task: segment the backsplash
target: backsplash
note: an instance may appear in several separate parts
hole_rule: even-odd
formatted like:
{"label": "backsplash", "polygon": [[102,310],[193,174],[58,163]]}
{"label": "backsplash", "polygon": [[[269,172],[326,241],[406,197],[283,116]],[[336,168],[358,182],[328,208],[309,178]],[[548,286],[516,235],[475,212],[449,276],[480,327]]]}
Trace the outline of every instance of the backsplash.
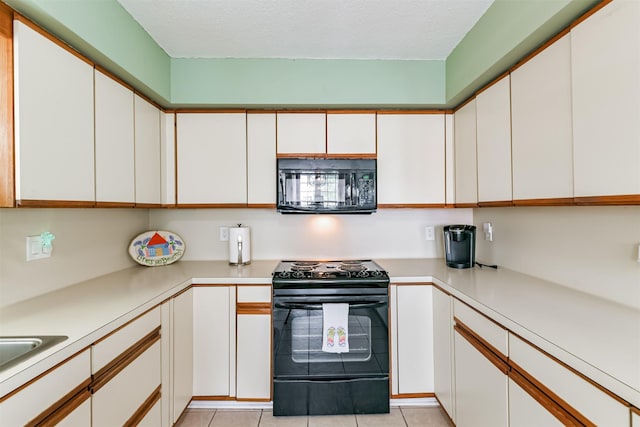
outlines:
{"label": "backsplash", "polygon": [[[282,215],[273,210],[249,209],[182,210],[154,210],[150,212],[150,227],[177,232],[185,241],[186,249],[182,260],[228,260],[228,242],[219,241],[219,226],[234,226],[240,223],[251,227],[251,259],[314,259],[359,258],[434,258],[443,256],[442,243],[442,225],[454,223],[469,223],[473,220],[471,209],[382,209],[371,215]],[[425,226],[436,226],[436,241],[425,241]]]}
{"label": "backsplash", "polygon": [[[147,229],[148,219],[148,210],[126,209],[0,209],[0,234],[2,241],[0,245],[0,306],[4,306],[67,286],[75,283],[135,265],[125,250],[129,242],[138,232]],[[45,231],[51,231],[55,236],[52,257],[26,262],[26,236],[37,235]]]}
{"label": "backsplash", "polygon": [[[640,206],[600,207],[575,206],[571,207],[531,207],[474,209],[474,222],[477,227],[477,262],[494,263],[527,274],[538,277],[630,306],[640,308],[640,264],[637,260],[640,240]],[[483,222],[492,222],[494,242],[485,241],[482,229]]]}

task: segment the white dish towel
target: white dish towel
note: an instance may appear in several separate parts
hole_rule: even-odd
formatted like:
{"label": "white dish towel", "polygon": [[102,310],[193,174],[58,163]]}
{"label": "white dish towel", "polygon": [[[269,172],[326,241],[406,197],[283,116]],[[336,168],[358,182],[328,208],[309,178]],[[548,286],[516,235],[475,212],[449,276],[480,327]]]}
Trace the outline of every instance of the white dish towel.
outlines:
{"label": "white dish towel", "polygon": [[323,303],[323,338],[322,351],[332,353],[344,353],[349,352],[348,335],[348,322],[349,304],[343,303],[332,304],[330,303]]}

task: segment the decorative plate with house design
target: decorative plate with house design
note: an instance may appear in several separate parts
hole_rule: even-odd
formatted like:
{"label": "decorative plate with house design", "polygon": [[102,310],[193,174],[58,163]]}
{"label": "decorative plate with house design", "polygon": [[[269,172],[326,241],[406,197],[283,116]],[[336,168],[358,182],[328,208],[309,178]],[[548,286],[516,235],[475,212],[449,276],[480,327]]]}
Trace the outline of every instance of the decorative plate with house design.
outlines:
{"label": "decorative plate with house design", "polygon": [[179,260],[185,252],[185,245],[183,239],[175,233],[167,231],[157,231],[149,231],[142,233],[134,238],[130,243],[128,251],[130,255],[137,263],[147,266],[159,266],[171,264]]}

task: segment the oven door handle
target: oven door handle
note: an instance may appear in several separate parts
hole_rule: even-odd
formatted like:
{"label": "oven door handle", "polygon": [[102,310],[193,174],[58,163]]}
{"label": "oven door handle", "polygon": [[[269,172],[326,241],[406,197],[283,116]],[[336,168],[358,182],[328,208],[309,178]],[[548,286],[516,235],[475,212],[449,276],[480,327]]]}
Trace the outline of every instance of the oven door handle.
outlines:
{"label": "oven door handle", "polygon": [[[274,308],[287,309],[293,309],[316,310],[322,310],[322,303],[311,304],[307,303],[278,302],[274,302]],[[350,309],[369,308],[373,308],[385,305],[387,304],[387,301],[373,301],[375,302],[353,303],[348,303]]]}

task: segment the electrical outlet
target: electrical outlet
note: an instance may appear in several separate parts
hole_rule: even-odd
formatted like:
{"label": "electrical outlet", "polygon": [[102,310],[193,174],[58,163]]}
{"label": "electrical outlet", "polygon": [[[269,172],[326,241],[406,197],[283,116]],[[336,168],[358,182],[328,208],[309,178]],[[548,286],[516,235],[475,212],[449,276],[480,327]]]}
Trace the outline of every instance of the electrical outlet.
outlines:
{"label": "electrical outlet", "polygon": [[483,223],[484,240],[488,241],[493,241],[493,230],[492,225],[489,221],[489,223]]}
{"label": "electrical outlet", "polygon": [[228,241],[229,239],[229,227],[221,226],[223,227],[219,227],[219,240],[222,241]]}
{"label": "electrical outlet", "polygon": [[434,241],[435,239],[435,231],[433,226],[429,226],[425,227],[425,240],[430,241]]}

